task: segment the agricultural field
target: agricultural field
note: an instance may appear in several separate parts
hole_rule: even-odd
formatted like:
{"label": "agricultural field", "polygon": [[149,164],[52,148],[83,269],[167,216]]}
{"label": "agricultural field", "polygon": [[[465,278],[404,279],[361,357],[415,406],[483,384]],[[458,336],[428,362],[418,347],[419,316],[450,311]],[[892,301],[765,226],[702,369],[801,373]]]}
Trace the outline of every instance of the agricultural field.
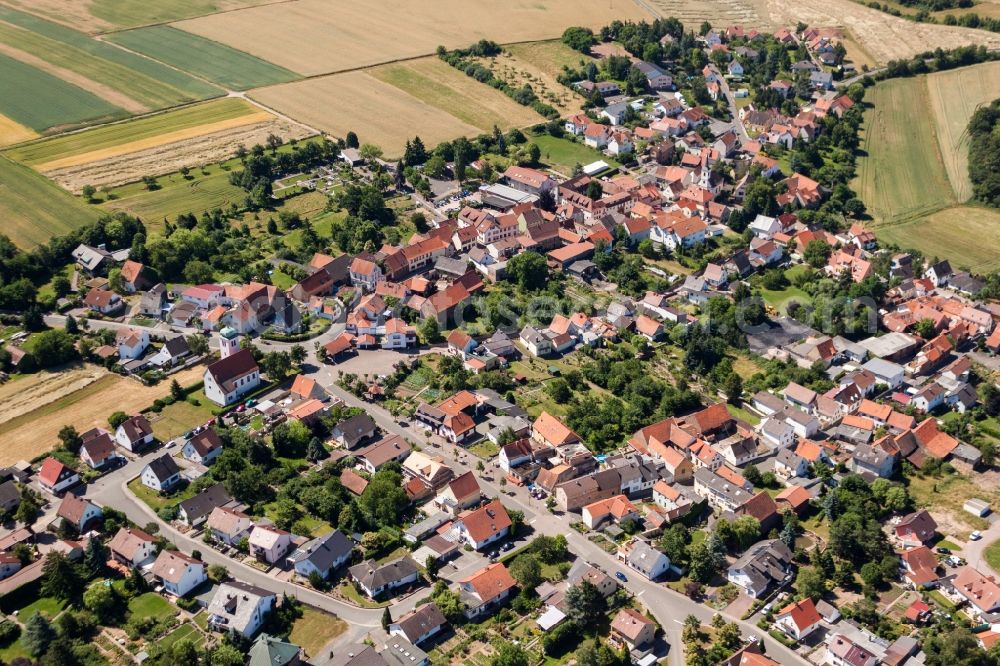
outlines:
{"label": "agricultural field", "polygon": [[849,0],[802,0],[792,3],[782,0],[766,0],[766,16],[771,27],[795,25],[798,20],[810,25],[839,26],[847,30],[864,50],[880,65],[894,59],[905,58],[940,47],[948,49],[971,44],[1000,47],[1000,34],[941,24],[919,23],[890,15]]}
{"label": "agricultural field", "polygon": [[62,235],[99,217],[97,210],[82,203],[39,174],[0,155],[0,231],[21,248],[29,248],[45,242],[54,235]]}
{"label": "agricultural field", "polygon": [[937,139],[949,180],[959,202],[969,201],[972,197],[972,187],[968,172],[968,138],[966,133],[968,121],[979,106],[990,102],[1000,96],[1000,62],[990,62],[975,66],[930,74],[926,80],[931,108],[936,119]]}
{"label": "agricultural field", "polygon": [[879,238],[904,248],[915,249],[930,257],[936,256],[949,259],[954,267],[968,269],[978,273],[1000,268],[1000,211],[975,205],[962,205],[943,209],[913,221],[882,225],[875,228]]}
{"label": "agricultural field", "polygon": [[263,144],[269,134],[276,134],[287,140],[312,135],[313,131],[280,118],[242,99],[227,98],[201,104],[23,145],[8,152],[9,156],[44,173],[70,191],[79,192],[84,185],[115,186],[136,181],[146,175],[157,175],[219,161],[231,156],[237,145]]}
{"label": "agricultural field", "polygon": [[[0,454],[0,465],[8,465],[21,459],[30,460],[48,451],[58,442],[57,434],[62,425],[73,424],[81,431],[98,426],[107,427],[107,417],[115,411],[135,413],[150,406],[155,399],[161,398],[169,392],[168,384],[148,387],[136,381],[90,366],[81,369],[64,371],[57,373],[43,372],[11,382],[0,387],[0,400],[5,406],[5,415],[11,409],[13,416],[0,423],[0,431],[4,444]],[[197,366],[172,376],[183,386],[189,386],[201,381],[204,368]]]}
{"label": "agricultural field", "polygon": [[0,7],[0,52],[87,91],[108,103],[134,114],[222,94],[220,89],[177,70],[66,27],[10,8]]}
{"label": "agricultural field", "polygon": [[107,35],[107,40],[213,82],[231,90],[240,90],[286,82],[300,78],[298,74],[222,44],[166,25],[160,25]]}
{"label": "agricultural field", "polygon": [[396,64],[386,65],[370,69],[366,73],[433,107],[483,131],[489,131],[495,124],[505,130],[514,127],[520,127],[544,121],[544,118],[528,107],[520,105],[499,91],[483,84],[468,76],[436,57],[429,57]]}
{"label": "agricultural field", "polygon": [[928,255],[948,258],[958,265],[977,271],[1000,267],[1000,212],[972,205],[960,205],[969,199],[971,193],[967,172],[967,148],[964,129],[976,106],[1000,95],[998,62],[984,64],[918,77],[885,81],[870,90],[866,101],[874,105],[866,111],[862,147],[866,156],[861,158],[854,186],[874,217],[878,236],[901,246],[920,250]]}
{"label": "agricultural field", "polygon": [[937,143],[934,139],[936,124],[932,113],[914,113],[914,109],[930,109],[926,76],[886,81],[869,90],[866,100],[874,106],[867,111],[861,146],[867,156],[860,158],[855,188],[876,220],[886,222],[916,218],[955,202]]}
{"label": "agricultural field", "polygon": [[73,84],[67,82],[42,70],[9,57],[0,52],[0,88],[6,92],[0,96],[0,114],[14,122],[39,132],[53,128],[73,126],[85,123],[111,120],[128,116],[126,111]]}
{"label": "agricultural field", "polygon": [[355,69],[433,53],[439,44],[449,48],[464,47],[482,37],[501,43],[557,38],[568,25],[581,25],[599,28],[615,19],[628,20],[650,19],[651,15],[633,0],[596,1],[552,0],[542,3],[531,0],[487,0],[471,4],[463,0],[414,0],[404,3],[379,0],[363,3],[332,3],[325,0],[296,0],[289,2],[212,15],[176,23],[176,27],[228,45],[307,76]]}
{"label": "agricultural field", "polygon": [[763,28],[770,27],[766,0],[690,0],[679,4],[670,0],[649,0],[649,4],[663,17],[674,16],[681,20],[688,29],[697,29],[705,20],[718,27],[740,24],[748,27]]}
{"label": "agricultural field", "polygon": [[[463,136],[477,135],[484,130],[463,121],[364,72],[359,71],[318,78],[255,90],[250,93],[252,98],[301,122],[337,136],[345,136],[348,131],[356,131],[362,142],[376,144],[383,148],[387,156],[396,157],[401,156],[405,142],[418,133],[425,144],[433,146],[441,141]],[[483,86],[470,80],[472,84]]]}
{"label": "agricultural field", "polygon": [[0,115],[0,147],[6,146],[36,138],[39,136],[35,131],[4,116]]}
{"label": "agricultural field", "polygon": [[106,32],[118,28],[128,28],[157,23],[162,23],[281,0],[159,0],[152,2],[145,0],[4,0],[8,4],[48,19],[66,24],[90,33]]}
{"label": "agricultural field", "polygon": [[542,101],[554,107],[564,116],[578,113],[584,100],[582,96],[559,83],[556,77],[563,71],[563,66],[578,67],[588,59],[557,41],[546,41],[512,45],[505,48],[504,52],[497,56],[483,59],[498,77],[509,85],[517,88],[529,84]]}

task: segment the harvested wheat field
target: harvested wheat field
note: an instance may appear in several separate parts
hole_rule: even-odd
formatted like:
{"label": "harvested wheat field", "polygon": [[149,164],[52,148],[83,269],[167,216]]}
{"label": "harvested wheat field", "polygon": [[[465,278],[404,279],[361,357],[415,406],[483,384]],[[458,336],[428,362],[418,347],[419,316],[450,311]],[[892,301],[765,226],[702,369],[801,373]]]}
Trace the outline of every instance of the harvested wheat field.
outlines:
{"label": "harvested wheat field", "polygon": [[185,166],[190,167],[218,162],[233,156],[237,146],[242,145],[249,147],[258,144],[265,144],[267,137],[272,134],[278,135],[286,141],[293,138],[301,139],[316,133],[299,124],[268,115],[269,119],[249,125],[243,124],[236,127],[190,138],[184,138],[154,147],[98,160],[77,166],[67,167],[45,171],[46,175],[71,192],[79,193],[84,185],[103,186],[116,186],[137,181],[143,176],[151,175],[155,176],[174,172]]}
{"label": "harvested wheat field", "polygon": [[361,142],[379,145],[389,157],[400,157],[406,141],[419,133],[425,144],[432,146],[444,140],[480,134],[482,130],[361,71],[335,75],[260,89],[251,93],[253,98],[299,121],[341,137],[352,131],[357,131]]}
{"label": "harvested wheat field", "polygon": [[972,198],[972,186],[968,174],[968,146],[967,125],[974,111],[980,106],[1000,97],[1000,62],[990,62],[974,66],[931,74],[927,78],[930,105],[936,121],[937,138],[945,168],[957,200],[964,203]]}
{"label": "harvested wheat field", "polygon": [[20,124],[0,114],[0,146],[6,146],[39,137],[38,134],[31,129]]}
{"label": "harvested wheat field", "polygon": [[179,22],[173,26],[225,44],[304,75],[331,73],[432,54],[439,44],[449,48],[464,47],[482,38],[504,43],[556,38],[570,25],[579,25],[599,28],[615,20],[636,20],[653,18],[633,0],[548,0],[543,3],[532,0],[483,0],[473,3],[463,0],[411,0],[405,3],[377,0],[362,3],[330,2],[326,0],[296,0],[292,2],[256,7]]}
{"label": "harvested wheat field", "polygon": [[909,21],[864,6],[852,0],[799,0],[791,4],[785,0],[768,0],[768,12],[772,26],[795,25],[798,20],[811,25],[838,26],[848,29],[861,46],[880,64],[884,64],[890,60],[911,57],[915,54],[940,48],[947,49],[973,44],[1000,48],[1000,34],[958,27]]}
{"label": "harvested wheat field", "polygon": [[133,27],[182,19],[281,0],[159,0],[152,2],[145,0],[5,0],[6,4],[82,31],[93,33],[105,32],[120,28]]}
{"label": "harvested wheat field", "polygon": [[736,24],[760,29],[769,27],[765,0],[689,0],[679,3],[668,0],[648,0],[662,17],[675,17],[681,20],[688,29],[697,29],[703,22],[707,21],[718,28]]}
{"label": "harvested wheat field", "polygon": [[[0,449],[0,465],[8,465],[22,459],[30,460],[53,448],[58,443],[57,435],[60,428],[67,424],[75,426],[79,432],[98,426],[108,428],[107,417],[115,411],[135,413],[151,405],[154,400],[169,394],[169,381],[149,388],[136,381],[114,374],[95,366],[81,366],[56,373],[44,372],[17,380],[0,387],[0,401],[5,407],[0,429],[3,445]],[[204,368],[197,366],[173,375],[182,386],[189,386],[201,381]]]}

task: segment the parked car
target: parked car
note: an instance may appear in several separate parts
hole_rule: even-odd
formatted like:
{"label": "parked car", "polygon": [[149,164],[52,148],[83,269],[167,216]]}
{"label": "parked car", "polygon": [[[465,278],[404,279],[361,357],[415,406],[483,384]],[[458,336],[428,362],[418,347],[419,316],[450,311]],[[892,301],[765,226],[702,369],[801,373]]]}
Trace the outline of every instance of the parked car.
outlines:
{"label": "parked car", "polygon": [[616,571],[614,575],[619,580],[626,583],[628,582],[628,578],[620,571]]}
{"label": "parked car", "polygon": [[945,555],[950,555],[952,551],[948,548],[946,547],[939,547],[935,549],[937,553]]}
{"label": "parked car", "polygon": [[505,542],[500,548],[501,551],[506,552],[510,551],[514,548],[514,544],[511,542]]}
{"label": "parked car", "polygon": [[971,533],[969,538],[973,541],[977,541],[981,539],[982,537],[982,533],[978,530],[976,530]]}

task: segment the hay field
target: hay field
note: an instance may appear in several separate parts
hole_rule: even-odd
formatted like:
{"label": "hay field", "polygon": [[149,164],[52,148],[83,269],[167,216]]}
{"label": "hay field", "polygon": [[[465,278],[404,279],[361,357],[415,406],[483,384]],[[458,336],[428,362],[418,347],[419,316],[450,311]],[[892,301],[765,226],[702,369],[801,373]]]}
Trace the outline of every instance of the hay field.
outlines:
{"label": "hay field", "polygon": [[157,0],[153,2],[146,0],[4,0],[4,3],[39,16],[91,33],[105,32],[118,28],[127,28],[188,18],[281,0]]}
{"label": "hay field", "polygon": [[870,89],[865,101],[875,106],[867,110],[863,128],[862,149],[868,154],[860,159],[855,188],[873,216],[879,221],[886,222],[917,218],[956,202],[935,137],[936,123],[932,113],[914,110],[930,110],[926,76],[885,81]]}
{"label": "hay field", "polygon": [[975,66],[931,74],[927,77],[930,105],[936,120],[938,143],[950,183],[959,202],[968,202],[972,197],[972,187],[968,172],[968,138],[966,134],[968,122],[976,108],[1000,96],[1000,62],[990,62]]}
{"label": "hay field", "polygon": [[444,140],[479,134],[482,130],[365,73],[358,71],[259,89],[250,93],[252,98],[299,121],[321,129],[336,136],[345,136],[348,131],[357,131],[361,142],[378,144],[389,157],[401,156],[405,141],[419,134],[426,145],[432,146]]}
{"label": "hay field", "polygon": [[6,146],[36,138],[39,136],[35,131],[18,123],[7,117],[0,115],[0,146]]}
{"label": "hay field", "polygon": [[963,268],[979,274],[1000,268],[1000,211],[974,205],[962,205],[943,209],[913,221],[896,224],[877,225],[874,229],[879,239],[894,243],[901,247],[920,250],[925,256],[947,258],[956,269]]}
{"label": "hay field", "polygon": [[521,127],[546,120],[530,108],[518,104],[501,92],[466,75],[436,57],[436,56],[387,65],[366,70],[366,74],[391,85],[419,100],[455,117],[461,121],[485,131],[497,125],[506,130],[512,127]]}
{"label": "hay field", "polygon": [[193,169],[190,174],[191,180],[187,180],[179,173],[172,173],[157,179],[161,189],[150,191],[140,184],[131,184],[114,190],[115,198],[100,204],[101,208],[110,211],[124,211],[141,219],[146,223],[147,229],[158,229],[164,219],[174,221],[179,214],[190,213],[199,216],[204,212],[219,208],[226,209],[233,203],[242,203],[246,197],[246,191],[229,183],[229,172],[222,169],[216,164],[203,168],[207,175],[202,175],[202,169]]}
{"label": "hay field", "polygon": [[131,113],[139,113],[221,94],[221,90],[172,68],[100,41],[74,30],[10,8],[0,7],[0,44],[7,55],[62,78]]}
{"label": "hay field", "polygon": [[336,72],[432,54],[439,44],[449,48],[463,47],[483,37],[502,43],[556,38],[569,25],[581,25],[598,28],[616,19],[650,19],[651,15],[632,0],[503,0],[411,0],[405,3],[377,0],[361,3],[331,2],[327,0],[297,0],[287,3],[262,6],[179,22],[176,27],[228,45],[306,76]]}
{"label": "hay field", "polygon": [[767,13],[771,26],[795,25],[798,20],[810,25],[839,26],[849,30],[856,40],[878,63],[883,64],[890,60],[907,57],[936,48],[948,49],[971,44],[1000,47],[1000,34],[958,27],[909,21],[867,7],[853,0],[798,0],[792,3],[785,0],[767,0]]}
{"label": "hay field", "polygon": [[[14,403],[18,414],[0,424],[0,432],[4,445],[0,450],[0,465],[8,465],[21,459],[29,460],[53,448],[58,442],[57,435],[60,428],[68,424],[75,426],[80,432],[93,427],[107,427],[107,417],[115,411],[135,413],[149,406],[156,399],[169,394],[169,381],[149,388],[136,381],[89,366],[82,367],[57,373],[44,372],[12,382],[0,388],[0,401],[6,405]],[[189,386],[201,380],[204,370],[200,365],[172,376],[183,386]],[[71,378],[65,379],[60,376],[68,373]]]}
{"label": "hay field", "polygon": [[300,78],[298,74],[222,44],[165,25],[161,25],[111,34],[105,39],[122,46],[201,77],[232,90],[242,90],[291,81]]}
{"label": "hay field", "polygon": [[29,248],[45,242],[54,235],[60,235],[94,220],[99,216],[97,209],[84,204],[41,175],[0,155],[0,228],[0,232],[11,238],[15,244],[22,248]]}

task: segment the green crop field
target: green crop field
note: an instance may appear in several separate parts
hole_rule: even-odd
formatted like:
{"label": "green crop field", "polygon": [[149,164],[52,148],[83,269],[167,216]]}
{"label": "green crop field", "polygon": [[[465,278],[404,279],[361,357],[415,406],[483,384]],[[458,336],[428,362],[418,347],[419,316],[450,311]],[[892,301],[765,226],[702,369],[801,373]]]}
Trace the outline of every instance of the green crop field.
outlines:
{"label": "green crop field", "polygon": [[530,141],[538,145],[541,151],[541,161],[567,176],[571,174],[575,165],[586,165],[601,159],[613,167],[619,166],[618,162],[608,156],[581,143],[577,143],[569,139],[553,137],[548,135],[542,135],[535,137],[529,137]]}
{"label": "green crop field", "polygon": [[977,273],[986,272],[1000,268],[1000,211],[973,205],[960,205],[941,210],[915,220],[894,224],[879,225],[874,228],[878,238],[905,248],[918,250],[928,257],[948,258],[956,269],[963,268]]}
{"label": "green crop field", "polygon": [[105,101],[88,92],[29,65],[0,54],[0,106],[0,113],[27,127],[40,131],[57,126],[75,125],[87,122],[120,118],[127,115],[124,110]]}
{"label": "green crop field", "polygon": [[226,98],[145,117],[122,123],[102,126],[78,133],[56,137],[24,145],[11,150],[7,154],[18,161],[30,165],[44,164],[56,160],[131,143],[155,138],[165,133],[179,131],[258,112],[258,108],[243,100],[235,98]]}
{"label": "green crop field", "polygon": [[967,196],[967,184],[964,128],[976,106],[989,97],[986,82],[997,72],[994,62],[931,75],[885,81],[868,90],[862,140],[863,153],[853,185],[874,218],[873,228],[880,239],[933,256],[950,259],[955,265],[975,271],[986,271],[1000,266],[1000,211],[961,203]]}
{"label": "green crop field", "polygon": [[[97,219],[99,212],[96,208],[87,206],[36,172],[0,156],[0,232],[11,238],[19,247],[28,248],[47,241],[51,236],[65,233],[79,226]],[[4,69],[0,63],[0,73]]]}
{"label": "green crop field", "polygon": [[301,77],[296,73],[220,43],[168,26],[154,26],[108,35],[108,40],[219,84],[229,89],[241,90],[290,81]]}
{"label": "green crop field", "polygon": [[[956,203],[936,141],[933,115],[927,112],[929,101],[925,76],[885,81],[870,89],[866,100],[875,106],[866,111],[861,146],[867,155],[860,160],[855,188],[877,221],[898,221],[919,217]],[[914,109],[925,109],[924,113],[914,113]]]}
{"label": "green crop field", "polygon": [[226,209],[232,203],[242,203],[246,197],[246,191],[229,183],[229,172],[223,170],[216,164],[199,169],[192,169],[189,175],[192,179],[186,180],[179,172],[156,178],[161,189],[149,191],[140,182],[112,189],[113,198],[101,204],[101,208],[111,211],[116,210],[125,211],[142,219],[150,230],[159,229],[164,219],[174,221],[179,214],[190,213],[199,216],[204,212],[219,208]]}
{"label": "green crop field", "polygon": [[70,71],[95,83],[95,91],[108,89],[107,98],[119,95],[133,101],[133,112],[161,108],[221,94],[221,90],[175,69],[107,43],[99,41],[85,34],[31,15],[0,6],[0,43],[22,50],[53,65]]}

